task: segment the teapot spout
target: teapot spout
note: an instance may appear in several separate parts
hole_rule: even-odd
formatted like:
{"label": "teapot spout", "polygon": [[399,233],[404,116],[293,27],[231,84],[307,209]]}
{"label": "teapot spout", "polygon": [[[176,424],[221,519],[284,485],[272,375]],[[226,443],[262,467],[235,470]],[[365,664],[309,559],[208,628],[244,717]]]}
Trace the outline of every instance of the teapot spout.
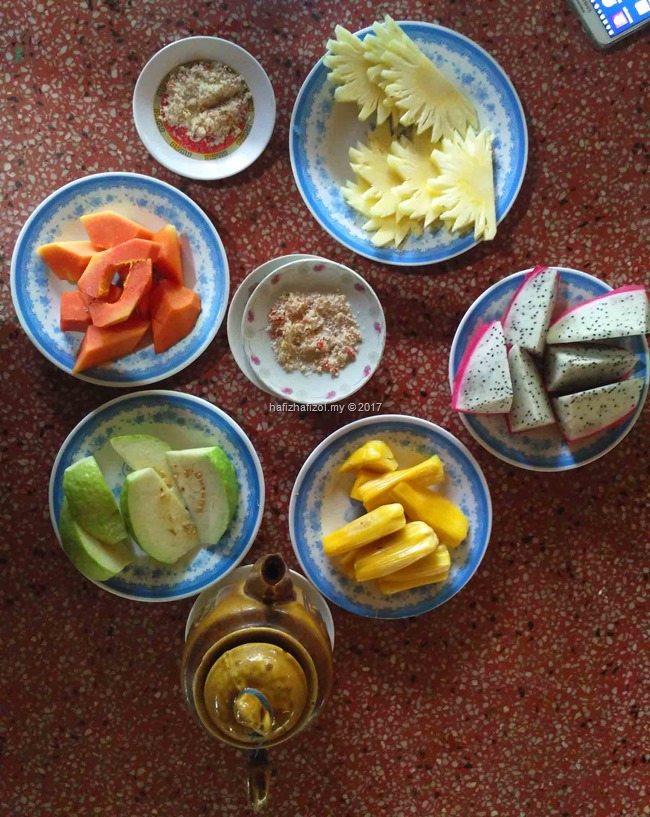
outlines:
{"label": "teapot spout", "polygon": [[270,781],[270,772],[267,751],[262,749],[249,752],[248,767],[248,780],[247,784],[249,800],[251,806],[254,812],[258,812],[262,810],[268,801]]}
{"label": "teapot spout", "polygon": [[262,557],[256,562],[244,585],[244,592],[251,597],[268,605],[289,601],[296,598],[294,587],[285,562],[279,554],[271,554]]}

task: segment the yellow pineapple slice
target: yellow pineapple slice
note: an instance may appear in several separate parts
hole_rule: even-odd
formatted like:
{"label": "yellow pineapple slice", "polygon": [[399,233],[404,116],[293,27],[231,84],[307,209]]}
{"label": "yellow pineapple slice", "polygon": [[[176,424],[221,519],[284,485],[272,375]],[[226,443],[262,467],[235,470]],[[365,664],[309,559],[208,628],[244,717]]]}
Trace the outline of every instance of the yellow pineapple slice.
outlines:
{"label": "yellow pineapple slice", "polygon": [[393,217],[398,223],[404,216],[398,209],[401,199],[396,190],[401,183],[401,179],[388,163],[387,159],[392,143],[392,135],[388,124],[384,123],[369,134],[367,144],[359,143],[356,148],[352,146],[349,151],[350,164],[355,174],[370,185],[365,194],[367,200],[373,199],[374,203],[369,209],[370,216],[380,218]]}
{"label": "yellow pineapple slice", "polygon": [[358,212],[367,218],[371,218],[370,208],[376,203],[376,198],[368,195],[371,186],[364,179],[355,182],[348,180],[341,189],[342,196],[347,203]]}
{"label": "yellow pineapple slice", "polygon": [[383,84],[381,73],[383,69],[383,58],[386,51],[390,46],[392,41],[401,42],[410,41],[408,37],[389,15],[385,15],[384,23],[377,22],[373,23],[372,28],[373,33],[366,36],[364,40],[365,51],[364,56],[368,64],[368,74],[371,80],[379,84]]}
{"label": "yellow pineapple slice", "polygon": [[387,160],[390,166],[403,180],[395,191],[401,200],[397,210],[413,219],[423,220],[425,229],[440,216],[442,209],[437,194],[431,191],[428,185],[429,180],[438,174],[438,169],[431,159],[431,145],[428,133],[418,135],[414,134],[412,140],[405,136],[392,142],[391,153]]}
{"label": "yellow pineapple slice", "polygon": [[362,226],[367,232],[372,232],[371,243],[376,246],[383,247],[392,243],[395,248],[399,247],[409,234],[414,234],[417,238],[421,236],[423,231],[421,222],[406,217],[402,218],[398,221],[397,217],[395,215],[384,217],[373,217]]}
{"label": "yellow pineapple slice", "polygon": [[327,43],[328,52],[323,61],[330,70],[327,78],[338,86],[335,91],[335,99],[344,102],[356,102],[360,108],[359,119],[364,121],[376,112],[378,125],[382,123],[388,118],[392,106],[383,89],[368,76],[368,63],[365,58],[365,43],[338,24],[335,29],[336,39],[330,39]]}
{"label": "yellow pineapple slice", "polygon": [[405,126],[415,125],[418,134],[430,130],[431,141],[436,142],[445,136],[451,136],[455,129],[464,134],[469,126],[478,127],[476,113],[471,103],[434,65],[392,19],[386,18],[384,38],[377,36],[377,42],[366,46],[370,59],[377,59],[383,66],[380,72],[371,69],[370,76],[381,85],[397,109],[402,112],[400,123]]}
{"label": "yellow pineapple slice", "polygon": [[444,139],[440,147],[432,152],[432,159],[439,167],[440,173],[429,181],[429,190],[441,207],[440,215],[452,232],[467,230],[473,225],[475,239],[492,240],[496,233],[496,221],[492,150],[493,136],[486,129],[477,134],[470,128],[464,138],[456,133],[452,139]]}

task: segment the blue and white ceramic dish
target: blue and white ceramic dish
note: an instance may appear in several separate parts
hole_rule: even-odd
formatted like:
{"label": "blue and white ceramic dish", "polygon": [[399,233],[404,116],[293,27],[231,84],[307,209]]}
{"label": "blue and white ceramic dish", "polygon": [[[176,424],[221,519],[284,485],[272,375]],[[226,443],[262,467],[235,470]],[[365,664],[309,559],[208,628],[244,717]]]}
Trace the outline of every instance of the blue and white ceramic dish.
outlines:
{"label": "blue and white ceramic dish", "polygon": [[[477,243],[472,235],[454,236],[445,229],[427,232],[420,238],[410,237],[397,249],[375,247],[370,240],[370,234],[363,230],[364,218],[349,207],[342,198],[340,189],[346,180],[355,178],[348,160],[348,149],[364,138],[371,125],[367,122],[359,122],[357,104],[334,102],[335,86],[326,79],[328,71],[321,58],[307,77],[297,97],[292,116],[290,134],[290,157],[296,183],[305,202],[321,226],[339,242],[355,252],[373,260],[395,265],[414,266],[441,262],[468,250]],[[476,108],[481,128],[486,128],[494,134],[495,193],[497,222],[501,222],[513,204],[523,181],[527,161],[528,141],[524,112],[514,87],[501,67],[479,46],[462,35],[440,26],[421,22],[399,22],[400,26],[434,64],[467,95]],[[363,39],[372,31],[367,27],[356,34]]]}
{"label": "blue and white ceramic dish", "polygon": [[[648,392],[649,368],[648,347],[644,337],[634,337],[619,340],[617,344],[635,353],[639,361],[631,376],[643,378],[644,385],[636,412],[619,426],[584,439],[569,443],[563,439],[558,429],[552,426],[519,433],[510,433],[507,428],[504,415],[480,415],[460,414],[461,419],[468,430],[481,445],[497,457],[513,465],[532,470],[545,471],[562,471],[585,465],[603,456],[622,440],[632,428],[642,409]],[[479,324],[502,319],[511,300],[529,270],[524,270],[501,280],[488,289],[474,302],[461,321],[453,341],[449,361],[449,373],[450,389],[468,343]],[[610,291],[610,286],[589,274],[568,268],[557,267],[559,274],[559,286],[555,309],[556,315],[570,307]]]}
{"label": "blue and white ceramic dish", "polygon": [[[447,431],[425,420],[404,415],[387,415],[363,418],[339,429],[323,441],[311,454],[300,471],[293,488],[289,512],[290,536],[296,555],[305,574],[327,598],[349,611],[363,616],[386,619],[414,616],[436,608],[452,597],[467,583],[478,567],[487,547],[492,523],[491,499],[485,478],[478,464],[467,449]],[[449,577],[445,582],[384,596],[370,583],[365,584],[354,582],[335,569],[323,552],[322,537],[364,513],[363,506],[348,497],[355,475],[338,473],[338,468],[354,450],[371,439],[381,439],[390,445],[401,467],[408,467],[433,454],[438,454],[445,464],[446,480],[439,490],[462,508],[470,522],[468,537],[459,547],[451,551],[452,563]]]}
{"label": "blue and white ceramic dish", "polygon": [[219,544],[192,553],[171,566],[155,562],[137,548],[138,558],[113,579],[95,583],[114,594],[141,601],[173,601],[194,595],[222,579],[241,562],[257,534],[263,514],[265,490],[261,465],[252,444],[241,428],[222,410],[202,399],[178,392],[153,390],[133,393],[110,401],[91,413],[74,428],[61,447],[52,470],[49,495],[50,513],[55,532],[59,538],[58,520],[64,497],[62,483],[65,469],[80,458],[93,455],[117,500],[125,477],[130,470],[110,446],[110,439],[118,435],[138,433],[157,435],[176,449],[219,445],[234,464],[240,493],[238,508]]}
{"label": "blue and white ceramic dish", "polygon": [[258,285],[267,277],[281,267],[292,261],[312,259],[319,257],[306,254],[292,254],[269,260],[256,268],[244,279],[235,292],[230,303],[227,319],[227,335],[231,352],[238,366],[247,379],[260,389],[269,394],[273,394],[257,376],[246,354],[241,328],[247,302]]}
{"label": "blue and white ceramic dish", "polygon": [[187,285],[200,294],[202,307],[196,326],[188,336],[162,354],[155,354],[148,332],[136,352],[116,361],[74,375],[80,379],[105,386],[130,387],[153,383],[178,373],[202,353],[214,337],[225,315],[229,292],[229,272],[225,251],[216,230],[202,210],[188,197],[168,184],[153,178],[131,173],[105,173],[82,178],[68,184],[53,193],[38,206],[22,228],[15,246],[11,266],[11,292],[17,316],[28,337],[45,357],[61,369],[71,374],[82,334],[61,331],[59,327],[59,308],[61,293],[74,288],[73,284],[58,279],[46,266],[35,251],[39,245],[58,240],[87,240],[79,216],[108,208],[135,220],[152,230],[158,230],[168,223],[174,224],[181,237],[183,267]]}
{"label": "blue and white ceramic dish", "polygon": [[[344,265],[322,258],[289,261],[263,279],[253,291],[245,306],[240,330],[250,366],[269,391],[282,400],[327,404],[345,399],[360,389],[372,376],[380,364],[385,344],[386,332],[385,318],[380,301],[371,286],[359,275]],[[361,338],[354,357],[342,367],[337,377],[325,372],[286,371],[277,360],[269,333],[269,313],[281,295],[288,292],[300,292],[344,295],[357,325]]]}

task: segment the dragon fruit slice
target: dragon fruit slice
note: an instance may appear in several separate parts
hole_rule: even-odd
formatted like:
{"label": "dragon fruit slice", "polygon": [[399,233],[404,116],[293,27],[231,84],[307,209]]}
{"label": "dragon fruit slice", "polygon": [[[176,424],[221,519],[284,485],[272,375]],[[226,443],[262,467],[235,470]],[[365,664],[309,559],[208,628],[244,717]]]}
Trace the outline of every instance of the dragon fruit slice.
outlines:
{"label": "dragon fruit slice", "polygon": [[552,316],[557,286],[557,271],[552,268],[537,266],[527,274],[514,296],[503,318],[504,335],[508,346],[517,345],[530,352],[538,355],[542,353],[545,345],[547,332]]}
{"label": "dragon fruit slice", "polygon": [[508,353],[508,360],[513,390],[513,398],[510,413],[505,418],[510,432],[519,432],[553,424],[555,423],[555,417],[548,397],[545,391],[541,376],[530,353],[518,346],[513,346]]}
{"label": "dragon fruit slice", "polygon": [[635,367],[637,360],[636,355],[624,349],[597,345],[568,344],[547,347],[545,355],[545,378],[548,391],[555,392],[582,389],[588,389],[614,382],[628,376]]}
{"label": "dragon fruit slice", "polygon": [[551,325],[545,341],[550,344],[581,342],[646,334],[646,317],[648,306],[648,301],[644,286],[625,286],[579,304],[560,315]]}
{"label": "dragon fruit slice", "polygon": [[574,441],[614,427],[629,417],[636,409],[643,386],[643,378],[637,377],[593,389],[569,395],[553,398],[553,407],[564,437],[569,441]]}
{"label": "dragon fruit slice", "polygon": [[506,413],[510,410],[513,394],[503,330],[500,322],[497,321],[479,326],[468,345],[455,378],[452,397],[452,408],[464,413],[482,413],[491,414]]}

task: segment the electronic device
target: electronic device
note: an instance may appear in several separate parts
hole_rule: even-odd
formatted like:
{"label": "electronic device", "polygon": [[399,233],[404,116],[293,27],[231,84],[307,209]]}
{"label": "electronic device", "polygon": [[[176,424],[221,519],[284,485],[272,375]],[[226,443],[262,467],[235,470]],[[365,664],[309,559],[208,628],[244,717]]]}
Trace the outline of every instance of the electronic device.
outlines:
{"label": "electronic device", "polygon": [[650,22],[650,0],[568,0],[571,6],[578,16],[587,34],[596,48],[605,49],[610,47],[642,28]]}

